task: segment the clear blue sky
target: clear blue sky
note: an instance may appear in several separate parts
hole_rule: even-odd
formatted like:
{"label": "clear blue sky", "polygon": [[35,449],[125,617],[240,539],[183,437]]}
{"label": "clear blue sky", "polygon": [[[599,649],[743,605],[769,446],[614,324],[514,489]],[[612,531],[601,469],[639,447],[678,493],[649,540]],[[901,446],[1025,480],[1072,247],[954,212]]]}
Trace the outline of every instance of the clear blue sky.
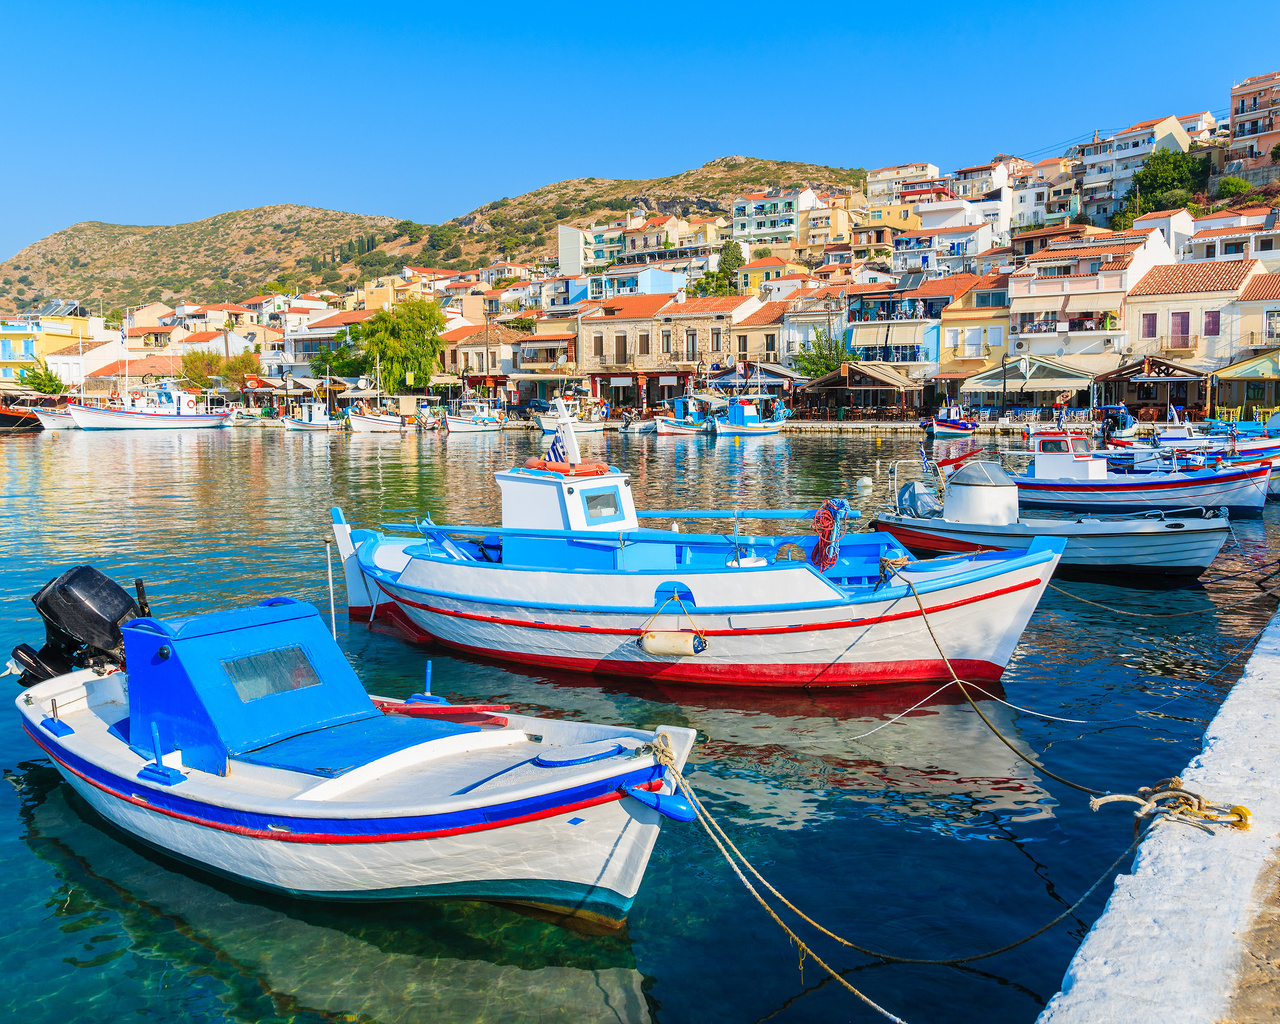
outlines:
{"label": "clear blue sky", "polygon": [[1005,151],[1040,159],[1080,136],[1163,114],[1227,108],[1231,81],[1280,66],[1273,33],[1223,23],[1201,4],[1048,4],[864,5],[721,3],[328,3],[170,3],[7,0],[3,5],[5,145],[0,160],[0,257],[73,222],[178,223],[233,209],[288,202],[438,222],[485,202],[571,176],[639,178],[670,174],[731,153],[853,167],[928,159],[947,171]]}

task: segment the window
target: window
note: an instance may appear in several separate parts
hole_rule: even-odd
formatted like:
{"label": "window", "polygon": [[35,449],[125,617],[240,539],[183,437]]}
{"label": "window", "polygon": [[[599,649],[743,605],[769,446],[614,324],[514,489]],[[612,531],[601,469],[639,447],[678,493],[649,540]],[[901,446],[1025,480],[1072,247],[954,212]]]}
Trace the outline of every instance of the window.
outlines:
{"label": "window", "polygon": [[1157,320],[1157,315],[1154,313],[1143,313],[1141,320],[1141,337],[1145,339],[1156,338]]}
{"label": "window", "polygon": [[686,330],[686,360],[693,360],[697,358],[697,340],[698,336],[696,330]]}
{"label": "window", "polygon": [[670,354],[672,350],[671,343],[671,330],[663,330],[661,334],[662,353],[666,354]]}
{"label": "window", "polygon": [[983,327],[970,327],[965,330],[964,349],[964,356],[968,358],[981,358],[983,354]]}
{"label": "window", "polygon": [[1266,325],[1266,333],[1268,340],[1273,340],[1280,339],[1280,310],[1268,310],[1265,315]]}
{"label": "window", "polygon": [[1175,339],[1181,338],[1184,339],[1189,336],[1189,328],[1190,316],[1189,312],[1173,312],[1171,315],[1170,330],[1171,336]]}
{"label": "window", "polygon": [[1274,240],[1271,238],[1265,238],[1258,241],[1257,246],[1258,251],[1272,251],[1274,246]]}
{"label": "window", "polygon": [[774,354],[777,350],[777,346],[776,335],[772,334],[765,334],[765,349],[766,353]]}
{"label": "window", "polygon": [[1216,255],[1216,246],[1213,244],[1206,244],[1204,252],[1205,259],[1214,258]]}
{"label": "window", "polygon": [[627,363],[626,340],[626,334],[617,334],[615,337],[615,361],[618,365]]}
{"label": "window", "polygon": [[1101,261],[1092,261],[1089,265],[1089,274],[1098,274],[1101,269]]}
{"label": "window", "polygon": [[738,352],[741,356],[747,354],[748,350],[748,337],[745,335],[738,335]]}
{"label": "window", "polygon": [[987,341],[989,346],[993,348],[1003,346],[1005,342],[1003,326],[992,326],[987,329]]}
{"label": "window", "polygon": [[221,662],[242,702],[247,702],[267,696],[319,685],[321,681],[300,645]]}
{"label": "window", "polygon": [[1253,402],[1262,402],[1265,398],[1265,382],[1261,381],[1247,381],[1245,390],[1246,392],[1246,401]]}
{"label": "window", "polygon": [[451,366],[456,368],[458,364],[458,350],[454,348],[450,350],[450,362]]}
{"label": "window", "polygon": [[583,493],[583,502],[588,523],[595,522],[606,522],[623,518],[619,510],[619,492],[614,486],[603,490],[589,491]]}
{"label": "window", "polygon": [[1003,307],[1008,305],[1007,292],[1003,291],[997,291],[993,292],[978,293],[976,303],[977,307]]}
{"label": "window", "polygon": [[638,354],[646,356],[650,354],[650,337],[648,332],[639,334],[638,341]]}
{"label": "window", "polygon": [[881,211],[873,211],[871,214],[871,219],[877,221],[882,219],[882,215]]}
{"label": "window", "polygon": [[595,334],[593,337],[593,352],[596,357],[603,358],[604,350],[604,338],[603,334]]}
{"label": "window", "polygon": [[1219,336],[1220,330],[1220,311],[1214,310],[1204,311],[1204,328],[1203,332],[1206,337],[1215,337]]}
{"label": "window", "polygon": [[717,328],[711,330],[711,343],[710,347],[712,352],[721,352],[721,330]]}
{"label": "window", "polygon": [[1228,242],[1223,245],[1223,254],[1242,254],[1244,251],[1244,242]]}
{"label": "window", "polygon": [[954,349],[960,349],[963,334],[962,330],[957,328],[948,328],[946,332],[946,347]]}

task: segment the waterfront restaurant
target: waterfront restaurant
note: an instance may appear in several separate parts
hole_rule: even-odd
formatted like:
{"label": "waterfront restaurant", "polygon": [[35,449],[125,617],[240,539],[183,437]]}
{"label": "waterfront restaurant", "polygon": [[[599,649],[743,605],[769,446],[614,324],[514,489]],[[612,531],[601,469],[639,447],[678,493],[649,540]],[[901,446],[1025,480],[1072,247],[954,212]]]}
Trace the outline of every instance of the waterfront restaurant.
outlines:
{"label": "waterfront restaurant", "polygon": [[959,388],[969,405],[989,415],[999,415],[1002,410],[1015,411],[1022,417],[1052,418],[1056,406],[1088,408],[1093,377],[1088,371],[1051,357],[1031,355],[1016,359],[1012,358],[968,377]]}
{"label": "waterfront restaurant", "polygon": [[1095,381],[1098,406],[1124,404],[1137,419],[1145,421],[1165,421],[1169,406],[1183,408],[1188,419],[1203,419],[1206,413],[1207,393],[1204,375],[1182,363],[1147,355],[1139,360],[1124,364],[1109,372],[1098,375]]}
{"label": "waterfront restaurant", "polygon": [[893,420],[914,419],[920,415],[922,384],[908,377],[892,364],[882,362],[855,361],[842,363],[838,369],[800,385],[795,389],[797,417],[801,419],[852,419]]}
{"label": "waterfront restaurant", "polygon": [[725,391],[740,392],[746,390],[756,393],[790,396],[793,389],[808,380],[804,376],[779,364],[754,362],[743,362],[707,375],[707,387]]}
{"label": "waterfront restaurant", "polygon": [[1253,419],[1260,410],[1268,413],[1280,405],[1280,349],[1273,349],[1250,357],[1216,371],[1218,385],[1213,396],[1216,414],[1232,419]]}

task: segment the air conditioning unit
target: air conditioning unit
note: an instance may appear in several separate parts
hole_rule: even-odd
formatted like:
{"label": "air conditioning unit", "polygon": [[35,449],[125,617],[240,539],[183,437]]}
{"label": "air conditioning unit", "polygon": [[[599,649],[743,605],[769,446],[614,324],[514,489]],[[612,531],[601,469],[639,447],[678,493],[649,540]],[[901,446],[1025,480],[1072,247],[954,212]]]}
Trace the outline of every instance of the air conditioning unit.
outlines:
{"label": "air conditioning unit", "polygon": [[1026,347],[1026,342],[1021,340],[1020,340],[1015,343],[1015,350],[1020,351],[1024,350]]}

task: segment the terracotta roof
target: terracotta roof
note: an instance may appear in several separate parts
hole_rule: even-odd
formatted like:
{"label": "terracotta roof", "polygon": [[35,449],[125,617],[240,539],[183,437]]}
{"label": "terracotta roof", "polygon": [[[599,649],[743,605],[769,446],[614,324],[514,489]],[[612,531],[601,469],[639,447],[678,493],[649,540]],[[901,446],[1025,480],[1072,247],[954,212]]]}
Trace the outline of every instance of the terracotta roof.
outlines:
{"label": "terracotta roof", "polygon": [[483,325],[476,325],[455,329],[440,336],[450,343],[463,343],[470,342],[478,344],[486,344],[484,336],[487,330],[489,344],[499,345],[503,344],[512,345],[517,344],[524,335],[520,332],[496,323],[491,323],[487,328]]}
{"label": "terracotta roof", "polygon": [[1112,255],[1128,255],[1142,247],[1140,242],[1081,247],[1046,248],[1026,256],[1027,261],[1046,262],[1072,262],[1092,256],[1111,254]]}
{"label": "terracotta roof", "polygon": [[675,297],[673,293],[651,295],[636,295],[620,296],[607,300],[601,307],[604,316],[598,316],[593,311],[591,315],[593,320],[604,318],[637,319],[651,318]]}
{"label": "terracotta roof", "polygon": [[1150,220],[1168,217],[1180,212],[1186,212],[1183,208],[1150,212],[1136,218],[1134,223],[1145,220]]}
{"label": "terracotta roof", "polygon": [[264,303],[278,297],[274,295],[258,295],[242,301],[240,304],[246,306],[252,303]]}
{"label": "terracotta roof", "polygon": [[308,329],[349,326],[351,324],[361,322],[371,318],[378,310],[352,310],[339,312],[334,315],[308,325]]}
{"label": "terracotta roof", "polygon": [[1263,230],[1261,225],[1254,224],[1252,225],[1232,226],[1199,230],[1193,235],[1193,239],[1216,237],[1242,236],[1256,233]]}
{"label": "terracotta roof", "polygon": [[194,333],[182,339],[181,344],[185,345],[190,344],[201,344],[216,339],[220,340],[223,336],[221,331],[204,331]]}
{"label": "terracotta roof", "polygon": [[1002,288],[1007,288],[1009,280],[1009,275],[1000,273],[997,271],[993,271],[978,279],[972,286],[973,290],[984,290]]}
{"label": "terracotta roof", "polygon": [[128,329],[128,337],[143,337],[152,334],[164,334],[169,333],[177,329],[175,325],[161,325],[163,326],[143,327],[137,327]]}
{"label": "terracotta roof", "polygon": [[1154,267],[1129,291],[1129,297],[1179,294],[1190,293],[1235,291],[1260,264],[1255,260],[1171,264]]}
{"label": "terracotta roof", "polygon": [[252,311],[240,305],[232,303],[224,303],[222,304],[212,304],[201,306],[196,309],[196,313],[214,311],[231,312],[248,314]]}
{"label": "terracotta roof", "polygon": [[484,330],[483,325],[465,325],[443,333],[439,337],[450,343],[458,343]]}
{"label": "terracotta roof", "polygon": [[1271,208],[1267,206],[1253,206],[1235,209],[1223,210],[1196,218],[1196,224],[1226,217],[1264,217],[1271,212]]}
{"label": "terracotta roof", "polygon": [[994,247],[994,246],[978,254],[979,257],[986,256],[993,256],[999,254],[1012,254],[1013,250],[1011,246]]}
{"label": "terracotta roof", "polygon": [[787,312],[790,305],[789,301],[766,302],[761,308],[744,319],[735,325],[741,327],[766,326],[782,323],[783,314]]}
{"label": "terracotta roof", "polygon": [[92,351],[102,346],[115,343],[117,339],[113,339],[79,342],[51,351],[46,355],[73,355]]}
{"label": "terracotta roof", "polygon": [[743,265],[739,270],[748,270],[767,267],[782,266],[787,262],[777,256],[768,256]]}
{"label": "terracotta roof", "polygon": [[1093,237],[1100,237],[1111,234],[1108,232],[1099,232],[1090,235],[1086,230],[1087,226],[1071,224],[1057,227],[1048,227],[1019,233],[1013,236],[1014,240],[1021,240],[1029,238],[1054,237],[1063,237],[1076,238],[1084,236]]}
{"label": "terracotta roof", "polygon": [[1280,299],[1280,272],[1257,275],[1249,280],[1242,294],[1238,301],[1255,301]]}
{"label": "terracotta roof", "polygon": [[128,368],[128,375],[132,378],[147,374],[172,375],[181,373],[182,360],[180,356],[156,354],[142,359],[121,360],[87,374],[86,377],[112,377],[123,376]]}
{"label": "terracotta roof", "polygon": [[676,303],[672,302],[663,307],[662,312],[667,315],[704,315],[718,313],[730,313],[751,300],[751,296],[739,296],[735,297],[712,297],[687,299],[682,303]]}
{"label": "terracotta roof", "polygon": [[1137,123],[1119,132],[1114,133],[1117,136],[1124,135],[1132,132],[1150,128],[1173,116],[1174,115],[1168,115]]}
{"label": "terracotta roof", "polygon": [[967,292],[976,285],[979,280],[978,275],[967,274],[955,274],[922,282],[918,288],[904,293],[904,298],[922,298],[940,296],[951,296],[955,299]]}
{"label": "terracotta roof", "polygon": [[811,281],[815,280],[814,276],[806,273],[794,273],[773,279],[776,280],[790,280]]}
{"label": "terracotta roof", "polygon": [[577,334],[570,332],[554,333],[528,334],[521,336],[521,342],[534,341],[540,342],[551,341],[566,341],[575,339]]}

